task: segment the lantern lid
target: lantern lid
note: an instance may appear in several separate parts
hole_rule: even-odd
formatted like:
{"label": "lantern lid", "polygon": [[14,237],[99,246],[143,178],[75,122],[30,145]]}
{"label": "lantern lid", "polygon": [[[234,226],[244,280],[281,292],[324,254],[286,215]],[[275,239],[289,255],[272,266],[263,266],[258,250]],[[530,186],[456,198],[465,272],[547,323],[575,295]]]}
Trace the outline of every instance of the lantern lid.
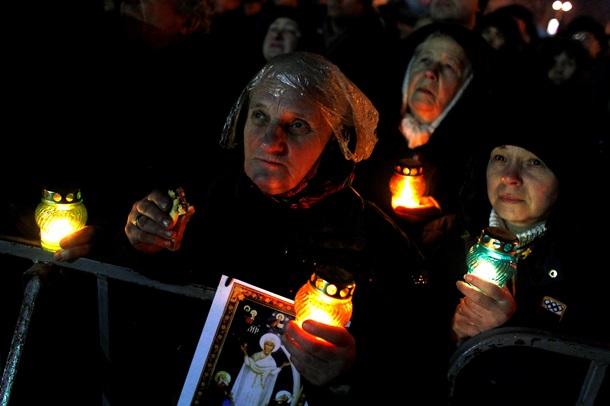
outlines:
{"label": "lantern lid", "polygon": [[518,239],[516,235],[507,229],[499,227],[490,226],[482,230],[481,236],[479,238],[478,242],[490,249],[507,254],[512,255],[516,254],[516,248],[518,244]]}
{"label": "lantern lid", "polygon": [[51,187],[53,188],[44,187],[42,193],[42,200],[49,203],[64,204],[83,203],[82,195],[80,189],[77,187]]}
{"label": "lantern lid", "polygon": [[404,158],[398,160],[395,166],[395,172],[403,175],[418,176],[422,175],[423,171],[422,165],[420,161],[416,159],[412,158]]}
{"label": "lantern lid", "polygon": [[352,297],[355,289],[355,283],[351,274],[344,269],[338,266],[326,265],[320,265],[311,276],[309,282],[312,287],[318,291],[330,297],[338,299],[348,299]]}

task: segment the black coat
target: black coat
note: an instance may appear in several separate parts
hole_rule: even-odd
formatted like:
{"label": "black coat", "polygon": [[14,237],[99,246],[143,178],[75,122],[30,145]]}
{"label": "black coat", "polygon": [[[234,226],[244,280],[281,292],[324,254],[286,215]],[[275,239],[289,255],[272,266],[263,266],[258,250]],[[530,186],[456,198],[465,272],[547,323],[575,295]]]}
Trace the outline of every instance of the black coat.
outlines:
{"label": "black coat", "polygon": [[[358,354],[355,367],[347,380],[352,389],[344,403],[349,404],[372,387],[405,386],[402,374],[391,375],[391,366],[411,364],[418,377],[412,379],[414,397],[442,396],[444,367],[435,361],[433,348],[438,336],[433,327],[441,318],[430,316],[428,302],[434,299],[428,292],[427,277],[421,266],[423,260],[418,250],[401,230],[374,205],[364,200],[350,187],[327,197],[309,209],[292,209],[265,195],[239,170],[222,177],[200,196],[193,191],[187,194],[196,211],[187,227],[181,249],[176,252],[165,251],[155,255],[147,255],[131,252],[135,269],[150,276],[180,283],[197,283],[216,287],[222,273],[291,299],[311,275],[316,264],[327,263],[338,265],[352,273],[355,279],[354,311],[349,330],[356,339]],[[309,404],[342,403],[326,389],[313,387],[305,383]],[[383,391],[388,400],[405,398],[402,391]],[[407,335],[399,337],[397,328],[399,324],[411,330]]]}
{"label": "black coat", "polygon": [[[604,219],[595,223],[582,223],[574,215],[576,208],[570,205],[564,213],[562,206],[557,206],[547,224],[549,230],[531,243],[529,254],[518,261],[515,287],[516,312],[504,326],[523,327],[546,330],[569,338],[610,348],[610,315],[606,310],[607,288],[610,278],[603,260],[604,245],[603,226]],[[582,381],[574,377],[583,376],[589,363],[565,356],[522,348],[512,347],[490,352],[470,362],[457,382],[455,405],[498,405],[521,404],[525,401],[535,404],[574,404]],[[467,272],[465,255],[485,226],[490,206],[477,207],[477,215],[461,216],[445,239],[427,258],[430,280],[443,307],[448,340],[452,316],[462,296],[454,284]],[[564,304],[564,314],[549,311],[553,306]],[[447,340],[447,357],[457,348]],[[610,386],[607,378],[604,390],[607,396]],[[485,188],[479,188],[479,193],[484,193]],[[475,390],[477,397],[471,396]]]}

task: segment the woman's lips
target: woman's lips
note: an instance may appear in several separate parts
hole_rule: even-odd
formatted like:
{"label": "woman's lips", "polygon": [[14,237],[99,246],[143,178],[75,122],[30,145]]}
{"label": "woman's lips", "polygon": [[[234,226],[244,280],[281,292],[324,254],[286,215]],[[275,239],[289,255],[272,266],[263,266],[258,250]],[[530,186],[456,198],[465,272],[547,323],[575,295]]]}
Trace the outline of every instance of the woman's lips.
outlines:
{"label": "woman's lips", "polygon": [[518,203],[523,201],[523,199],[510,195],[499,195],[499,199],[503,202],[508,203]]}
{"label": "woman's lips", "polygon": [[429,88],[423,87],[418,87],[417,89],[416,87],[416,92],[418,92],[425,93],[430,95],[434,95],[434,94]]}

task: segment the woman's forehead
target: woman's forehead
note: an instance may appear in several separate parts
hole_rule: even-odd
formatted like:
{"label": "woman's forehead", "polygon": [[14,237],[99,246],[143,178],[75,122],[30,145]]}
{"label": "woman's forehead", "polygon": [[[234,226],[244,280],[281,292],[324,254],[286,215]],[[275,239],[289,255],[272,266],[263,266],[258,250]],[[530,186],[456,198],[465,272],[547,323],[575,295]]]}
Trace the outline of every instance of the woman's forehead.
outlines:
{"label": "woman's forehead", "polygon": [[501,151],[505,153],[509,153],[513,155],[524,157],[538,157],[535,153],[525,148],[515,145],[508,144],[504,145],[500,145],[493,148],[491,152],[496,152]]}
{"label": "woman's forehead", "polygon": [[291,28],[298,29],[299,27],[298,23],[294,20],[288,17],[277,17],[270,26],[271,27],[277,28],[282,27],[282,28],[287,27]]}
{"label": "woman's forehead", "polygon": [[450,36],[441,34],[439,35],[433,35],[429,37],[417,47],[417,53],[427,52],[438,53],[444,53],[463,60],[467,59],[466,53],[460,44]]}
{"label": "woman's forehead", "polygon": [[319,103],[309,96],[303,93],[299,90],[284,84],[270,86],[262,85],[257,86],[252,92],[250,100],[250,107],[266,108],[279,114],[292,113],[296,115],[313,119],[318,119],[321,115],[321,111]]}

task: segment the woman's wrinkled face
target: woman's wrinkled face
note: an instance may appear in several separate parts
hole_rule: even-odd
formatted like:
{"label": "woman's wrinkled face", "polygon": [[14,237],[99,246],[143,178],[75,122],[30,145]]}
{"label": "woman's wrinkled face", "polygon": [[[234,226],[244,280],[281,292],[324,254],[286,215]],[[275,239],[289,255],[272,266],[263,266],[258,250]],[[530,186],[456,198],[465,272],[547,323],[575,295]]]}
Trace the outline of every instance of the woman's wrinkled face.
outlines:
{"label": "woman's wrinkled face", "polygon": [[407,88],[408,96],[408,105],[411,112],[422,121],[429,123],[438,118],[456,94],[470,73],[470,63],[462,47],[452,38],[444,36],[434,36],[427,39],[417,47],[413,56],[413,63]]}
{"label": "woman's wrinkled face", "polygon": [[551,210],[559,195],[559,182],[554,173],[535,155],[529,151],[520,147],[509,145],[496,147],[491,151],[486,173],[488,198],[494,209],[501,218],[505,220],[509,229],[516,233],[541,223],[549,217]]}
{"label": "woman's wrinkled face", "polygon": [[275,19],[268,29],[263,44],[263,55],[267,61],[277,55],[295,51],[298,46],[299,39],[301,35],[298,24],[296,21],[286,17],[280,17]]}
{"label": "woman's wrinkled face", "polygon": [[296,187],[306,176],[319,158],[332,135],[332,129],[323,116],[320,107],[308,97],[304,96],[298,91],[284,86],[282,92],[274,92],[275,89],[268,90],[265,86],[259,86],[252,91],[244,131],[245,173],[264,192],[271,195],[283,194]]}

